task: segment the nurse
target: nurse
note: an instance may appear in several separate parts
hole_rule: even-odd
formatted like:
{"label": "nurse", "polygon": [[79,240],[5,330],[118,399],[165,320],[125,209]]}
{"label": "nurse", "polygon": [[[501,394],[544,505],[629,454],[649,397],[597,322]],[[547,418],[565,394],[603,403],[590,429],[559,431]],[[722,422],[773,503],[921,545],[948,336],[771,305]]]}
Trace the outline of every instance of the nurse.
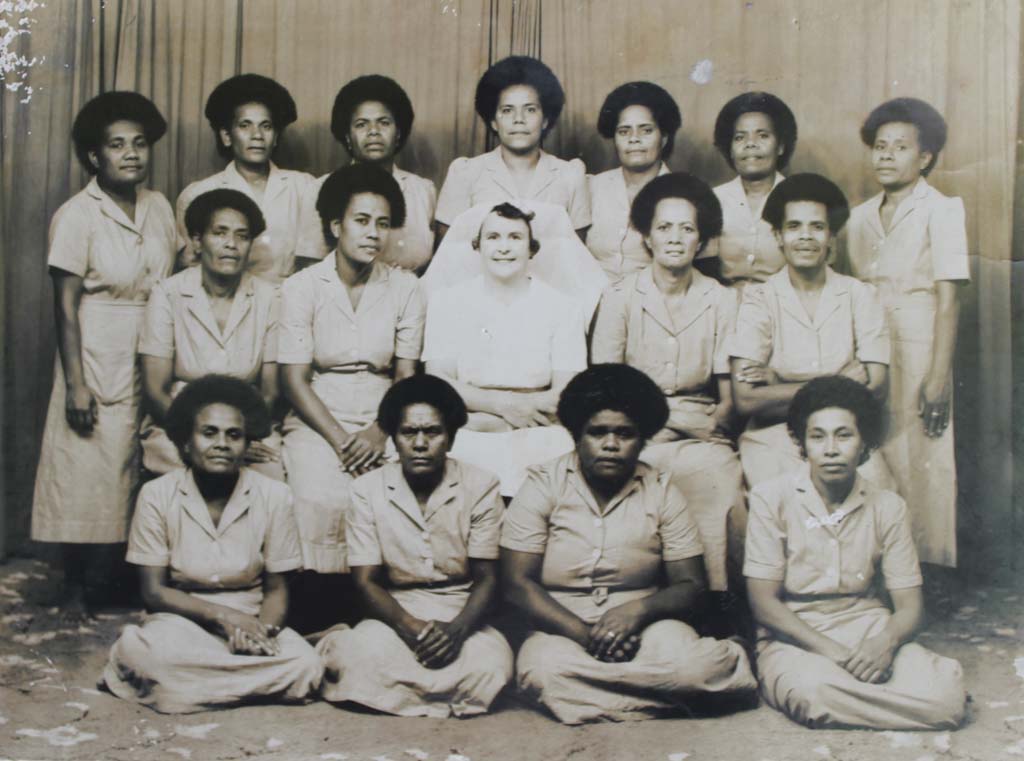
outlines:
{"label": "nurse", "polygon": [[140,419],[140,387],[136,351],[150,290],[172,271],[175,239],[173,211],[163,195],[142,187],[150,168],[151,146],[166,132],[166,123],[153,103],[139,93],[116,91],[99,95],[82,107],[71,130],[77,158],[92,177],[87,186],[59,208],[50,224],[48,264],[54,287],[58,349],[35,486],[31,534],[34,541],[61,543],[66,578],[61,613],[71,623],[89,616],[84,586],[95,557],[89,545],[125,542],[138,473],[138,434]]}

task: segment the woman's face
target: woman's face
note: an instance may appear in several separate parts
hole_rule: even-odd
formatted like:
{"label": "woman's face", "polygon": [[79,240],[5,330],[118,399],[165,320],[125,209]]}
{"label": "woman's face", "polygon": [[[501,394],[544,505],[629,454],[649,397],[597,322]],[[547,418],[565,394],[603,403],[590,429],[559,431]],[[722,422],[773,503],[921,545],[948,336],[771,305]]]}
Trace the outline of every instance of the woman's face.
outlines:
{"label": "woman's face", "polygon": [[213,403],[201,408],[195,417],[192,434],[185,446],[186,459],[192,467],[201,472],[211,474],[229,474],[238,472],[242,464],[247,442],[245,432],[245,420],[240,410],[233,406],[221,403]]}
{"label": "woman's face", "polygon": [[201,265],[205,271],[220,277],[231,277],[240,275],[246,266],[252,241],[247,217],[238,210],[231,208],[222,208],[214,211],[204,232],[200,235],[192,237],[193,245],[200,253]]}
{"label": "woman's face", "polygon": [[375,101],[367,101],[360,104],[353,112],[348,133],[348,148],[353,159],[358,162],[367,163],[377,163],[390,161],[395,155],[399,138],[399,132],[393,114],[383,103]]}
{"label": "woman's face", "polygon": [[394,440],[395,446],[406,478],[412,480],[428,478],[436,476],[443,471],[451,443],[440,411],[431,405],[424,403],[417,403],[405,407]]}
{"label": "woman's face", "polygon": [[633,420],[623,412],[604,410],[593,415],[584,426],[576,445],[577,452],[583,472],[590,480],[607,481],[623,481],[633,475],[644,443],[638,428]]}
{"label": "woman's face", "polygon": [[832,238],[825,204],[814,201],[790,201],[785,206],[782,229],[775,234],[788,265],[798,270],[812,272],[819,270],[827,264]]}
{"label": "woman's face", "polygon": [[220,129],[219,134],[223,145],[230,148],[234,159],[240,163],[251,165],[264,165],[270,162],[272,153],[275,147],[278,135],[270,109],[262,103],[252,102],[236,107],[230,129]]}
{"label": "woman's face", "polygon": [[857,468],[861,463],[866,448],[858,427],[855,415],[845,408],[829,407],[815,412],[808,418],[804,442],[804,450],[811,469],[812,480],[818,484],[829,485],[849,483],[855,478]]}
{"label": "woman's face", "polygon": [[531,256],[530,247],[530,229],[527,222],[521,219],[509,219],[492,212],[485,218],[480,230],[479,247],[485,269],[493,278],[506,282],[510,282],[526,277]]}
{"label": "woman's face", "polygon": [[900,122],[891,122],[882,125],[877,131],[871,153],[873,167],[879,183],[888,191],[894,191],[907,187],[916,183],[932,159],[932,154],[921,149],[918,129],[915,124]]}
{"label": "woman's face", "polygon": [[667,139],[662,133],[653,115],[648,107],[641,105],[629,105],[621,111],[615,133],[614,142],[620,165],[635,171],[644,171],[654,166],[661,158],[661,153],[665,146]]}
{"label": "woman's face", "polygon": [[539,147],[547,122],[543,112],[539,95],[532,86],[519,84],[509,87],[501,92],[494,118],[491,123],[491,127],[497,134],[502,146],[515,153],[528,153]]}
{"label": "woman's face", "polygon": [[784,151],[784,146],[780,143],[771,119],[767,114],[760,112],[749,112],[741,115],[735,122],[731,147],[731,156],[735,170],[742,177],[748,179],[760,179],[773,175],[776,171],[779,158]]}
{"label": "woman's face", "polygon": [[644,240],[653,257],[655,264],[667,270],[676,271],[684,270],[691,265],[700,247],[696,208],[689,200],[678,198],[666,198],[658,202],[652,221],[650,233]]}
{"label": "woman's face", "polygon": [[89,152],[89,158],[96,170],[99,178],[106,184],[112,186],[134,186],[146,179],[148,172],[150,153],[150,144],[140,123],[127,120],[120,120],[111,123],[104,129],[103,138],[96,150]]}
{"label": "woman's face", "polygon": [[386,247],[390,231],[390,207],[386,197],[373,193],[366,192],[352,195],[343,218],[332,220],[331,229],[338,241],[337,250],[354,262],[364,264],[372,262]]}

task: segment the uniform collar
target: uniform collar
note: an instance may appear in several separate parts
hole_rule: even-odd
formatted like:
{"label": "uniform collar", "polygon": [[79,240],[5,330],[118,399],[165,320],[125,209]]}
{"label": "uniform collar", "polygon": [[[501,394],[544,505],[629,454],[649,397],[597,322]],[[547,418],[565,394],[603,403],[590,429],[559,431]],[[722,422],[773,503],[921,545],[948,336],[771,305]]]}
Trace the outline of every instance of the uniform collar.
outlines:
{"label": "uniform collar", "polygon": [[391,267],[379,259],[372,264],[372,271],[365,285],[357,307],[353,310],[347,290],[338,276],[336,268],[337,250],[332,250],[321,262],[309,268],[317,278],[330,285],[335,294],[334,302],[347,318],[354,321],[357,315],[368,310],[385,295],[391,274]]}
{"label": "uniform collar", "polygon": [[867,483],[857,472],[853,487],[841,506],[830,515],[821,496],[811,481],[809,464],[803,463],[801,467],[793,472],[793,487],[798,496],[798,500],[803,510],[809,515],[805,517],[805,524],[810,528],[823,527],[831,533],[838,533],[842,522],[850,515],[865,505],[868,497]]}
{"label": "uniform collar", "polygon": [[714,289],[714,281],[692,268],[692,281],[684,303],[682,315],[678,327],[672,318],[662,295],[653,279],[653,267],[649,265],[638,273],[635,280],[634,288],[639,295],[642,308],[664,329],[675,336],[681,333],[702,315],[705,311],[713,306],[711,296]]}
{"label": "uniform collar", "polygon": [[[923,200],[927,198],[932,189],[923,175],[918,180],[911,192],[900,204],[894,212],[889,231],[891,233],[897,226],[901,222],[909,216]],[[883,191],[870,199],[867,203],[870,212],[867,216],[870,224],[879,237],[887,236],[881,221],[880,210],[886,194]]]}
{"label": "uniform collar", "polygon": [[[271,161],[261,206],[265,206],[273,199],[285,191],[292,181],[289,173],[282,171]],[[250,185],[240,173],[234,160],[231,160],[221,174],[222,180],[222,185],[236,189],[253,197]]]}
{"label": "uniform collar", "polygon": [[178,290],[187,300],[187,308],[218,343],[225,344],[231,337],[252,308],[255,289],[253,276],[247,272],[243,274],[235,293],[227,322],[222,334],[214,316],[208,295],[202,286],[201,263],[187,269],[180,274],[181,282]]}
{"label": "uniform collar", "polygon": [[768,281],[779,296],[780,305],[789,315],[808,328],[818,330],[841,305],[841,297],[849,292],[849,286],[845,280],[826,265],[826,280],[819,298],[818,308],[812,321],[803,306],[790,280],[788,266],[769,277]]}
{"label": "uniform collar", "polygon": [[223,511],[218,525],[214,527],[209,509],[196,484],[191,467],[184,469],[180,472],[177,491],[183,510],[214,540],[223,535],[232,524],[242,517],[249,508],[251,503],[250,494],[252,486],[252,477],[247,468],[243,467],[240,471],[237,483]]}
{"label": "uniform collar", "polygon": [[408,517],[422,530],[427,530],[427,524],[438,510],[455,499],[461,480],[461,474],[457,461],[447,457],[443,474],[440,482],[428,499],[425,511],[421,510],[419,503],[406,480],[400,463],[388,463],[381,472],[388,501]]}
{"label": "uniform collar", "polygon": [[98,184],[98,178],[94,175],[86,187],[87,194],[99,203],[101,213],[120,225],[141,236],[149,209],[149,191],[141,186],[137,188],[135,219],[129,219],[125,213],[116,203]]}
{"label": "uniform collar", "polygon": [[534,169],[526,195],[520,193],[514,180],[501,155],[501,147],[499,146],[484,155],[484,166],[490,174],[493,181],[513,199],[537,199],[543,191],[557,179],[560,166],[559,160],[542,150],[537,164]]}
{"label": "uniform collar", "polygon": [[646,478],[653,472],[650,467],[642,461],[638,461],[634,474],[613,498],[608,501],[603,511],[599,508],[598,503],[584,477],[577,452],[573,451],[567,455],[566,471],[568,480],[589,509],[595,514],[602,516],[608,515],[630,496],[639,489]]}

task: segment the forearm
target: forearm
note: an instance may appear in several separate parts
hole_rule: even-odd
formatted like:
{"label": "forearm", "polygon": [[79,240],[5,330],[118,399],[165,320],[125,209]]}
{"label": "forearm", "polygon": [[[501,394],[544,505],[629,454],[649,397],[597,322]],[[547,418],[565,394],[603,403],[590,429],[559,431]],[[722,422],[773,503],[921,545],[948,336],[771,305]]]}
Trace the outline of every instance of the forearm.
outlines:
{"label": "forearm", "polygon": [[642,626],[645,627],[657,621],[665,619],[679,619],[684,617],[688,611],[694,608],[704,591],[704,587],[695,580],[689,580],[671,584],[638,602],[640,606]]}
{"label": "forearm", "polygon": [[883,631],[890,640],[894,650],[912,640],[922,624],[924,616],[923,606],[919,594],[902,595],[898,592],[893,592],[892,596],[895,603],[895,610],[889,619]]}
{"label": "forearm", "polygon": [[282,575],[275,574],[274,580],[264,579],[264,595],[259,615],[259,620],[269,626],[282,627],[287,617],[288,605],[288,589],[286,581]]}
{"label": "forearm", "polygon": [[830,647],[834,648],[837,643],[830,638],[816,631],[802,620],[783,602],[775,597],[765,600],[757,600],[752,594],[750,600],[753,614],[756,621],[770,630],[781,639],[788,641],[811,652],[826,655]]}
{"label": "forearm", "polygon": [[585,646],[589,639],[589,625],[554,599],[544,587],[537,582],[529,579],[523,579],[509,591],[509,599],[531,616],[539,629],[570,638]]}
{"label": "forearm", "polygon": [[929,375],[938,378],[947,378],[951,372],[956,344],[959,315],[959,302],[954,291],[951,295],[944,299],[940,298],[939,304],[934,317],[931,359]]}
{"label": "forearm", "polygon": [[294,365],[282,365],[281,376],[284,395],[298,416],[315,431],[319,434],[336,450],[340,448],[348,435],[312,388],[307,377],[309,372],[308,366]]}
{"label": "forearm", "polygon": [[371,580],[358,584],[366,605],[367,617],[382,621],[393,629],[406,641],[414,641],[419,634],[424,622],[408,613],[383,586]]}
{"label": "forearm", "polygon": [[81,332],[78,312],[80,301],[80,291],[57,280],[55,284],[55,309],[57,329],[56,334],[58,350],[64,375],[65,383],[68,388],[85,385],[85,378],[81,352]]}
{"label": "forearm", "polygon": [[497,587],[497,581],[495,576],[474,581],[468,600],[464,607],[452,622],[457,627],[468,633],[474,632],[478,629],[483,618],[492,604]]}
{"label": "forearm", "polygon": [[[732,385],[736,388],[735,408],[743,415],[749,417],[756,417],[765,422],[779,422],[785,420],[792,400],[797,392],[804,384],[793,382],[782,382],[774,384],[754,386],[740,382],[736,382]],[[741,391],[740,386],[744,387]]]}
{"label": "forearm", "polygon": [[449,383],[463,399],[469,412],[482,412],[500,416],[505,403],[516,392],[494,389],[479,388],[471,384],[459,381],[450,374],[431,363],[427,368],[428,372],[441,378]]}
{"label": "forearm", "polygon": [[196,597],[184,591],[166,586],[162,586],[143,594],[144,601],[149,612],[163,612],[175,614],[188,619],[216,634],[221,635],[223,631],[223,623],[229,615],[238,615],[236,610]]}

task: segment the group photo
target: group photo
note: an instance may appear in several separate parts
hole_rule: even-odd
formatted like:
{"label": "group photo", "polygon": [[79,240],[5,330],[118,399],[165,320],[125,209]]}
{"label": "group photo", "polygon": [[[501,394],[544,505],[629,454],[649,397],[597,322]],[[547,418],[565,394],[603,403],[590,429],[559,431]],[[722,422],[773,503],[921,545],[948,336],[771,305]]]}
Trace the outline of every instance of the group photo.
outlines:
{"label": "group photo", "polygon": [[1016,454],[1024,215],[1018,202],[1021,3],[921,2],[434,0],[375,2],[72,0],[3,10],[12,53],[2,105],[4,370],[0,558],[0,734],[7,755],[30,758],[495,759],[1010,759],[1024,751],[1024,595]]}

